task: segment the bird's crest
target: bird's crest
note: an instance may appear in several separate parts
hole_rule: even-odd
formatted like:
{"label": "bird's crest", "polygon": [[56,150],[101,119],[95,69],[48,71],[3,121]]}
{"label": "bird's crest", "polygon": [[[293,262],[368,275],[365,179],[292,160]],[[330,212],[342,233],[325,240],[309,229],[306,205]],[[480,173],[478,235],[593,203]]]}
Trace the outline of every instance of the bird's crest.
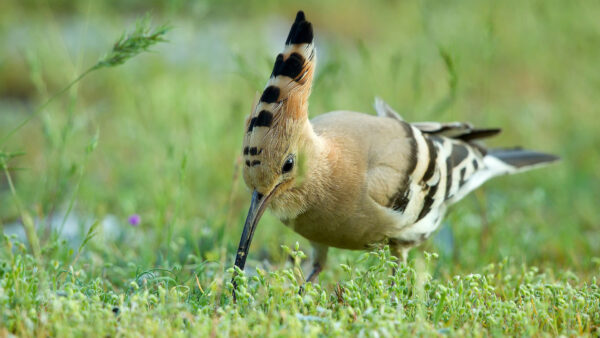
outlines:
{"label": "bird's crest", "polygon": [[287,150],[282,149],[298,133],[297,129],[308,119],[308,98],[310,93],[316,61],[316,54],[313,42],[313,31],[312,24],[306,20],[303,12],[299,11],[288,35],[283,52],[277,55],[271,75],[258,101],[254,103],[252,111],[246,122],[243,152],[246,167],[252,167],[261,164],[261,159],[268,155],[263,152],[271,152],[273,156]]}

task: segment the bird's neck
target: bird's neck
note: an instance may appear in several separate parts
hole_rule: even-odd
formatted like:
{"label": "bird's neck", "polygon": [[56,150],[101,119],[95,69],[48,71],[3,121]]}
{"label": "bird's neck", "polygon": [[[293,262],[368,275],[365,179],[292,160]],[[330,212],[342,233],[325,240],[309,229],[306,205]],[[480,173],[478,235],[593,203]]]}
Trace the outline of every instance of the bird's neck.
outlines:
{"label": "bird's neck", "polygon": [[316,134],[310,122],[307,120],[302,129],[298,141],[299,148],[298,155],[298,170],[294,185],[291,189],[288,189],[283,193],[275,197],[271,203],[271,211],[285,223],[288,220],[293,220],[299,215],[305,212],[313,206],[324,202],[329,194],[328,183],[331,170],[331,147],[325,138]]}

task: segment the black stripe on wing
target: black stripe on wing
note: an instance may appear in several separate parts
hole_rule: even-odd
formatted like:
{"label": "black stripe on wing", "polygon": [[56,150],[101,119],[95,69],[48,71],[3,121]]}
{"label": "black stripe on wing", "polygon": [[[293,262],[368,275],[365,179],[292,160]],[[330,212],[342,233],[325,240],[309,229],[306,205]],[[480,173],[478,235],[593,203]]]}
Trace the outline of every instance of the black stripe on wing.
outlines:
{"label": "black stripe on wing", "polygon": [[407,169],[405,179],[400,184],[397,192],[390,199],[388,205],[393,209],[400,212],[404,212],[409,202],[410,188],[410,177],[414,171],[417,165],[418,155],[418,149],[417,144],[411,125],[402,121],[398,121],[403,126],[407,140],[409,144],[409,152]]}

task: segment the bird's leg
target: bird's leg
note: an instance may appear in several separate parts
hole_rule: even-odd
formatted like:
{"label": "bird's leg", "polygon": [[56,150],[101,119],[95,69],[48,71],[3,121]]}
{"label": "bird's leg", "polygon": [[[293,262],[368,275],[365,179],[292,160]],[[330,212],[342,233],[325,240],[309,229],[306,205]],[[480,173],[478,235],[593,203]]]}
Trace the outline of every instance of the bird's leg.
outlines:
{"label": "bird's leg", "polygon": [[[395,243],[390,243],[390,249],[392,253],[397,259],[397,266],[392,269],[392,277],[390,285],[390,288],[394,288],[395,286],[396,275],[399,269],[402,264],[407,264],[408,253],[413,246],[408,246]],[[392,291],[391,296],[392,301],[396,303],[399,301],[395,292],[396,291]]]}
{"label": "bird's leg", "polygon": [[316,262],[313,264],[313,268],[311,272],[306,280],[306,282],[310,282],[312,283],[320,273],[322,271],[323,267],[317,262]]}
{"label": "bird's leg", "polygon": [[306,280],[306,282],[314,282],[317,277],[322,270],[325,266],[327,259],[328,250],[328,246],[322,245],[317,243],[311,242],[313,249],[313,265],[312,263],[313,268]]}
{"label": "bird's leg", "polygon": [[[401,264],[407,264],[408,252],[410,251],[411,247],[404,246],[400,245],[391,245],[390,249],[394,256],[397,257],[397,261],[398,267],[393,267],[392,272],[393,276],[395,276]],[[394,283],[395,282],[392,282],[392,287]]]}
{"label": "bird's leg", "polygon": [[[313,283],[316,279],[325,266],[327,258],[328,247],[314,242],[310,242],[313,248],[313,259],[312,270],[305,282],[309,282]],[[299,293],[302,293],[304,289],[304,286],[302,286]]]}

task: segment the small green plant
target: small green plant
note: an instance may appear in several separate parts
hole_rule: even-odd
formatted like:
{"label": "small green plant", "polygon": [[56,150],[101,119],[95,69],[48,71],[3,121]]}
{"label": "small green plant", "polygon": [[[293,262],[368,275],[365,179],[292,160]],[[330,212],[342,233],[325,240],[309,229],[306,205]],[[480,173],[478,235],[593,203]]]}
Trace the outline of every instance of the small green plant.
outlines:
{"label": "small green plant", "polygon": [[[496,265],[492,264],[477,273],[453,277],[448,280],[428,277],[419,282],[420,276],[428,274],[430,270],[425,263],[421,270],[412,264],[398,266],[387,248],[363,254],[356,262],[343,265],[342,270],[352,270],[352,276],[341,278],[337,284],[329,285],[310,284],[300,295],[294,268],[268,271],[258,267],[255,274],[248,274],[238,269],[235,280],[238,285],[236,304],[231,301],[232,284],[228,283],[228,292],[223,293],[218,286],[218,279],[208,280],[206,288],[200,288],[198,278],[179,280],[179,270],[154,269],[140,272],[125,290],[115,290],[103,279],[90,276],[72,265],[64,272],[69,276],[54,289],[42,288],[34,271],[37,264],[34,258],[25,252],[17,250],[14,255],[3,260],[0,271],[0,317],[5,328],[11,332],[22,335],[31,333],[113,335],[118,331],[122,336],[184,333],[188,335],[206,335],[215,330],[225,337],[251,331],[258,335],[295,335],[299,330],[306,330],[310,336],[346,334],[434,335],[443,334],[452,336],[496,334],[501,335],[539,334],[562,335],[597,334],[600,321],[600,291],[596,278],[584,283],[572,280],[572,275],[553,277],[552,271],[540,272],[537,268],[518,265],[507,259]],[[22,245],[6,236],[3,240],[15,249]],[[213,273],[220,268],[211,264],[203,272]],[[301,250],[289,250],[293,256],[301,258]],[[92,226],[86,238],[92,237],[96,226]],[[397,274],[391,275],[392,268],[397,268]]]}
{"label": "small green plant", "polygon": [[[110,52],[103,57],[94,65],[83,72],[75,79],[54,94],[45,102],[41,105],[27,118],[19,124],[0,140],[0,149],[5,143],[7,140],[41,112],[53,101],[62,95],[85,77],[94,71],[104,68],[116,67],[123,64],[130,59],[143,52],[149,51],[152,46],[158,43],[168,41],[164,38],[171,27],[167,25],[162,25],[155,28],[151,27],[150,15],[147,15],[143,18],[138,20],[134,30],[129,33],[123,33],[113,46]],[[1,149],[0,154],[3,153]]]}
{"label": "small green plant", "polygon": [[167,41],[164,37],[171,28],[167,25],[163,25],[153,28],[151,26],[150,16],[146,15],[143,19],[138,20],[135,28],[132,32],[123,34],[113,46],[112,50],[94,65],[81,75],[80,78],[89,72],[103,68],[113,67],[124,64],[125,62],[143,52],[149,51],[151,47],[158,43]]}
{"label": "small green plant", "polygon": [[[165,35],[171,28],[167,25],[162,25],[155,28],[151,28],[151,21],[148,14],[143,18],[138,20],[133,31],[122,35],[113,46],[112,50],[94,65],[83,72],[75,79],[53,95],[44,103],[0,140],[0,166],[8,182],[14,200],[21,216],[21,220],[26,232],[29,243],[37,260],[41,259],[41,253],[40,242],[36,233],[35,225],[32,216],[24,207],[18,195],[9,168],[9,161],[14,158],[23,154],[22,152],[11,153],[3,150],[2,147],[7,140],[41,112],[54,100],[59,97],[90,73],[103,68],[115,67],[123,64],[130,59],[145,51],[149,51],[152,46],[160,42],[165,42]],[[72,208],[79,185],[86,166],[82,166],[80,172],[75,191],[70,200],[67,211],[64,216],[59,232],[61,232]],[[98,130],[86,150],[86,164],[89,156],[98,145]]]}

